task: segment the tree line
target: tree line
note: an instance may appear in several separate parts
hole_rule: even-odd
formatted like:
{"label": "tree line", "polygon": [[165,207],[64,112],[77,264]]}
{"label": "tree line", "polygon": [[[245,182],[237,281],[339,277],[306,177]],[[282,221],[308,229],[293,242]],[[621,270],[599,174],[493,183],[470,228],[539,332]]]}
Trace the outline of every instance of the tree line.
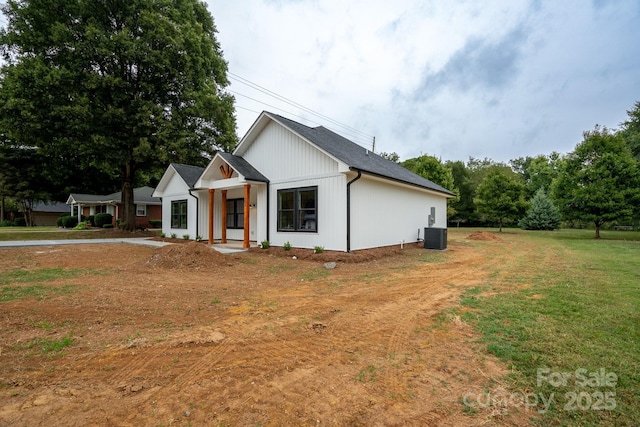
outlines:
{"label": "tree line", "polygon": [[582,140],[571,153],[562,154],[557,152],[517,158],[506,163],[485,159],[471,158],[467,161],[443,161],[427,154],[400,162],[397,153],[380,153],[385,157],[434,182],[456,193],[457,197],[449,201],[448,208],[449,225],[454,226],[497,226],[501,230],[504,225],[512,225],[530,229],[554,229],[559,227],[562,220],[569,227],[594,226],[597,238],[603,226],[621,224],[633,225],[636,229],[640,223],[640,102],[636,102],[628,112],[628,119],[621,124],[619,131],[596,125],[594,129],[584,132]]}
{"label": "tree line", "polygon": [[[227,67],[212,16],[200,0],[6,0],[0,8],[6,22],[0,30],[0,52],[3,62],[0,68],[0,222],[8,207],[29,213],[34,202],[48,200],[65,200],[70,192],[107,194],[122,190],[125,229],[133,229],[135,221],[133,187],[156,184],[170,161],[205,166],[217,150],[231,151],[237,143],[234,98],[228,92]],[[402,165],[458,194],[447,206],[451,225],[520,225],[526,228],[557,227],[560,217],[571,225],[593,223],[598,234],[601,226],[618,221],[639,221],[640,102],[627,112],[629,117],[617,131],[596,126],[571,153],[519,158],[503,164],[486,158],[444,162],[430,155],[401,161]],[[399,161],[397,153],[384,154],[388,159]]]}

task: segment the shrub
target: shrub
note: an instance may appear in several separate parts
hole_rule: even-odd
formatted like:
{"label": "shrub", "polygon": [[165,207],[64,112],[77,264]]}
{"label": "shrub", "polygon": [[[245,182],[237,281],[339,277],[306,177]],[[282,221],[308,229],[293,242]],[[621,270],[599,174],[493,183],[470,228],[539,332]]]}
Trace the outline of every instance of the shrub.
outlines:
{"label": "shrub", "polygon": [[100,213],[95,215],[94,220],[95,226],[101,228],[106,224],[112,224],[113,215],[106,213]]}
{"label": "shrub", "polygon": [[177,237],[176,233],[171,233],[171,235],[170,235],[172,239],[175,239]]}
{"label": "shrub", "polygon": [[11,227],[15,226],[14,222],[10,220],[5,220],[1,222],[0,223],[0,227]]}
{"label": "shrub", "polygon": [[292,247],[290,242],[288,240],[284,245],[283,247],[285,251],[287,251],[291,250],[291,246]]}
{"label": "shrub", "polygon": [[149,228],[162,228],[162,220],[156,220],[150,219],[148,221],[151,227]]}
{"label": "shrub", "polygon": [[14,226],[22,227],[26,226],[26,222],[25,218],[19,217],[20,218],[15,218],[14,224],[16,225]]}
{"label": "shrub", "polygon": [[561,221],[561,216],[557,208],[546,194],[544,189],[539,189],[536,193],[531,201],[531,205],[525,217],[519,221],[519,226],[524,229],[531,230],[553,230],[559,228]]}
{"label": "shrub", "polygon": [[165,238],[166,236],[166,235],[163,231],[160,235],[161,238]]}
{"label": "shrub", "polygon": [[184,240],[189,240],[190,236],[189,234],[185,234],[182,236]]}
{"label": "shrub", "polygon": [[324,251],[324,247],[322,246],[314,246],[314,252],[315,254],[319,254],[323,252]]}
{"label": "shrub", "polygon": [[267,240],[265,240],[260,243],[260,248],[264,249],[268,249],[270,246],[270,242]]}
{"label": "shrub", "polygon": [[198,235],[197,235],[195,239],[197,242],[203,241],[202,240],[202,236]]}
{"label": "shrub", "polygon": [[78,223],[78,220],[76,216],[72,216],[68,215],[69,216],[64,216],[60,218],[62,228],[71,228],[75,227]]}
{"label": "shrub", "polygon": [[57,219],[56,223],[58,227],[62,227],[63,225],[62,221],[65,216],[69,216],[67,215],[63,215],[61,216]]}
{"label": "shrub", "polygon": [[106,229],[108,228],[112,228],[114,227],[112,223],[107,223],[109,224],[105,224],[101,227]]}
{"label": "shrub", "polygon": [[93,227],[95,227],[95,215],[89,215],[89,216],[85,218],[85,222],[87,222]]}
{"label": "shrub", "polygon": [[90,221],[84,221],[82,222],[81,222],[74,227],[72,228],[75,230],[84,230],[92,228],[89,222]]}

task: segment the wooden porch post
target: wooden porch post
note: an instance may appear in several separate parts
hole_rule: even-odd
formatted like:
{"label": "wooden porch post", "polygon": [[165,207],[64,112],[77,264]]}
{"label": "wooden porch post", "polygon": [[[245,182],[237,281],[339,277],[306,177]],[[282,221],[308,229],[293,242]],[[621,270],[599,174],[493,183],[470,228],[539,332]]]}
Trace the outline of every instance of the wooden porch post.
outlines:
{"label": "wooden porch post", "polygon": [[221,243],[227,243],[227,226],[226,222],[227,212],[227,190],[222,190],[222,194],[221,217]]}
{"label": "wooden porch post", "polygon": [[244,235],[243,248],[249,248],[250,246],[249,242],[250,228],[250,192],[251,184],[245,184],[244,187]]}
{"label": "wooden porch post", "polygon": [[214,241],[214,203],[214,199],[215,189],[209,189],[209,199],[208,232],[208,243],[213,245]]}

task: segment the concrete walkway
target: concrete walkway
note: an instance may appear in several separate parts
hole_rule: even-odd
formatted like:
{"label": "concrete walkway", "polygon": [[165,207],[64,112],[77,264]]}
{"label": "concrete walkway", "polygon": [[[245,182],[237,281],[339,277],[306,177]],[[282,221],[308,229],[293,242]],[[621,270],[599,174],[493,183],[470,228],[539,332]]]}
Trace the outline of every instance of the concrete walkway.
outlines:
{"label": "concrete walkway", "polygon": [[150,238],[110,238],[106,239],[80,239],[58,240],[27,240],[5,241],[0,241],[0,248],[20,247],[43,246],[69,245],[82,244],[99,244],[120,243],[124,243],[156,247],[161,247],[172,244],[167,242],[150,240]]}
{"label": "concrete walkway", "polygon": [[[27,240],[5,241],[0,241],[0,248],[23,247],[51,246],[64,245],[89,244],[100,244],[123,243],[155,247],[163,247],[175,243],[151,240],[150,236],[143,238],[118,238],[96,239],[79,239],[57,240]],[[234,242],[227,244],[206,245],[209,247],[223,254],[232,254],[245,252],[248,250],[242,248],[241,243]]]}

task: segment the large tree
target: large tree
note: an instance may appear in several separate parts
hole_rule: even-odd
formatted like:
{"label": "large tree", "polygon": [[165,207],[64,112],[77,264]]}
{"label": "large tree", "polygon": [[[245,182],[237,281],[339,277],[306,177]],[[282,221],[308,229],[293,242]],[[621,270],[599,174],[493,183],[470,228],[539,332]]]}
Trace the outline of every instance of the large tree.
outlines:
{"label": "large tree", "polygon": [[[2,98],[7,101],[0,107],[0,129],[14,145],[35,148],[48,162],[48,174],[63,174],[65,164],[80,165],[79,170],[98,170],[107,176],[118,176],[121,183],[125,228],[133,230],[135,217],[133,191],[139,173],[163,169],[172,161],[202,164],[217,150],[231,150],[236,142],[233,97],[224,91],[227,84],[227,66],[218,43],[213,19],[202,2],[195,0],[9,0],[2,8],[8,23],[0,35],[6,65],[0,71]],[[91,180],[90,176],[76,176],[75,180]]]}
{"label": "large tree", "polygon": [[577,145],[574,151],[567,156],[563,163],[563,168],[552,186],[553,196],[565,218],[592,222],[595,226],[595,237],[600,238],[600,227],[607,222],[630,217],[633,213],[633,207],[640,202],[640,174],[638,166],[620,132],[613,132],[605,127],[596,126],[594,130],[584,132],[582,142]]}
{"label": "large tree", "polygon": [[640,101],[637,101],[632,109],[627,111],[628,119],[621,124],[622,135],[630,149],[636,160],[640,162]]}
{"label": "large tree", "polygon": [[518,179],[511,176],[498,169],[494,169],[484,178],[478,187],[475,200],[478,212],[489,220],[497,221],[499,224],[499,231],[502,232],[503,225],[510,222],[514,222],[522,216],[527,206],[524,196],[525,194],[525,187]]}
{"label": "large tree", "polygon": [[[422,155],[418,157],[409,159],[399,163],[400,165],[413,172],[457,194],[459,193],[455,187],[451,168],[444,164],[443,164],[441,160],[433,156],[427,155]],[[455,210],[452,205],[450,200],[447,204],[447,217],[451,218],[456,214]]]}

